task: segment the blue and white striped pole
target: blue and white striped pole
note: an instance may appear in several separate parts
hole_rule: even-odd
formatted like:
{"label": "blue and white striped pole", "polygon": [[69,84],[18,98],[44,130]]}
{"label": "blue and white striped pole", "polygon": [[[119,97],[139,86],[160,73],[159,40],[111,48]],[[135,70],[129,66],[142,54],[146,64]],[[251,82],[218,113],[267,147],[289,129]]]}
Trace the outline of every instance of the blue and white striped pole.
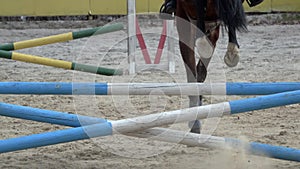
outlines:
{"label": "blue and white striped pole", "polygon": [[[221,111],[225,114],[243,113],[243,112],[293,104],[300,103],[300,90],[296,91],[282,93],[254,98],[221,103],[205,106],[196,107],[192,108],[174,111],[159,113],[145,116],[115,121],[109,121],[98,124],[89,125],[87,126],[39,134],[34,135],[8,139],[0,141],[0,152],[6,152],[13,151],[61,143],[101,136],[111,135],[117,133],[131,133],[158,126],[187,121],[194,120],[195,116],[198,119],[206,118],[211,111]],[[251,143],[250,149],[255,154],[267,153],[270,157],[300,162],[300,150],[285,148],[257,143]],[[225,142],[230,142],[235,144],[239,143],[231,139],[225,139]],[[273,98],[274,102],[270,102]]]}
{"label": "blue and white striped pole", "polygon": [[0,103],[0,115],[15,118],[19,118],[27,120],[31,120],[39,122],[43,122],[53,124],[63,125],[68,126],[77,127],[94,124],[107,122],[107,120],[99,118],[66,113],[62,112],[55,111],[29,107],[27,106],[22,106],[5,103]]}
{"label": "blue and white striped pole", "polygon": [[[0,94],[28,94],[51,95],[150,95],[162,95],[162,93],[166,95],[262,95],[279,93],[289,91],[300,90],[300,82],[286,82],[264,83],[191,83],[87,83],[55,82],[0,82]],[[161,92],[152,92],[158,90]]]}

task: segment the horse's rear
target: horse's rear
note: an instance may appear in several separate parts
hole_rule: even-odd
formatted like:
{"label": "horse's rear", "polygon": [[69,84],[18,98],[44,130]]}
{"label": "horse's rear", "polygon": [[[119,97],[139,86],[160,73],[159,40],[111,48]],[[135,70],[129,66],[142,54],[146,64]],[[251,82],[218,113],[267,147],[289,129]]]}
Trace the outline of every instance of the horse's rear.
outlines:
{"label": "horse's rear", "polygon": [[[220,24],[222,21],[229,31],[230,38],[229,39],[229,44],[234,46],[231,50],[237,50],[238,46],[235,34],[235,30],[246,30],[246,21],[241,0],[230,0],[226,1],[222,0],[177,0],[176,20],[179,37],[179,44],[182,57],[185,64],[188,82],[204,82],[207,75],[207,68],[210,61],[218,39],[219,38]],[[190,102],[189,107],[202,106],[202,96],[189,96]],[[190,124],[192,129],[191,132],[200,133],[200,123],[196,120]],[[196,45],[197,49],[197,53],[200,57],[199,61],[196,61],[194,49]],[[235,56],[229,54],[230,59],[234,59]],[[228,60],[232,62],[237,60]]]}

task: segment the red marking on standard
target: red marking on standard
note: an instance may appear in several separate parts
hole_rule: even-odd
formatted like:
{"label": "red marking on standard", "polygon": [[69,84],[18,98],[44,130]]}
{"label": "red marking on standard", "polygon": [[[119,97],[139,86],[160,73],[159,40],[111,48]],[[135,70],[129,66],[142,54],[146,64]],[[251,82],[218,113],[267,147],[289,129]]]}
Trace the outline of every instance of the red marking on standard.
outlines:
{"label": "red marking on standard", "polygon": [[[150,64],[152,63],[151,60],[146,44],[141,31],[137,18],[136,19],[136,36],[140,47],[142,51],[143,56],[146,64]],[[167,28],[166,21],[163,21],[163,28],[160,39],[156,53],[155,60],[154,59],[154,64],[159,64],[160,62],[163,51],[167,36],[166,34],[167,32]]]}

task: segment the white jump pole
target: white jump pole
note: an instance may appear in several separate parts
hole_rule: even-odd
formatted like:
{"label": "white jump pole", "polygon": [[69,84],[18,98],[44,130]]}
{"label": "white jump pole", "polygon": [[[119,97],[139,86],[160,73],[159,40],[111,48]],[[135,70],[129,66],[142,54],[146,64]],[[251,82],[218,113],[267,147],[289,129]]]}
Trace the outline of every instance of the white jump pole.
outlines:
{"label": "white jump pole", "polygon": [[248,154],[267,157],[278,159],[294,161],[300,162],[300,150],[292,148],[267,144],[260,143],[256,142],[248,142],[230,138],[212,136],[210,135],[199,134],[162,128],[153,128],[149,129],[135,133],[126,133],[126,135],[142,138],[149,138],[155,140],[172,143],[182,144],[190,146],[194,146],[211,148],[222,149],[231,149],[235,151],[242,151]]}

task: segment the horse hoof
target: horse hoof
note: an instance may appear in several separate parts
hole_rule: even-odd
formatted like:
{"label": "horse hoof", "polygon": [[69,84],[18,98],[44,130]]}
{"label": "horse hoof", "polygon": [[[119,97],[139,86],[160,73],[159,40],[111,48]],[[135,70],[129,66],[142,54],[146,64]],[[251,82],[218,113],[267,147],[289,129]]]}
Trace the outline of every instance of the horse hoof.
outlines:
{"label": "horse hoof", "polygon": [[199,128],[193,128],[189,131],[192,133],[200,134],[201,133],[201,129]]}
{"label": "horse hoof", "polygon": [[189,127],[191,128],[190,132],[192,133],[195,133],[200,134],[201,130],[201,122],[198,120],[194,120],[196,121],[190,121],[189,123]]}
{"label": "horse hoof", "polygon": [[202,36],[204,37],[201,37],[197,39],[196,40],[195,45],[197,49],[198,53],[200,57],[201,58],[208,59],[212,57],[214,51],[214,47],[213,46],[209,40],[206,36]]}
{"label": "horse hoof", "polygon": [[239,60],[239,51],[237,45],[233,43],[229,43],[227,49],[227,51],[224,57],[224,61],[227,66],[230,67],[234,67],[238,64]]}

